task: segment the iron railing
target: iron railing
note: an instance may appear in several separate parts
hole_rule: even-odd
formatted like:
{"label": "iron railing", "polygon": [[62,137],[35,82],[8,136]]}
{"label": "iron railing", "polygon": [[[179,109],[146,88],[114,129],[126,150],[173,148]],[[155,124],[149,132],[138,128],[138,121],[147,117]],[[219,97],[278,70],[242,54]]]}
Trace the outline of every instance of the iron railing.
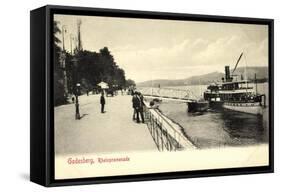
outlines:
{"label": "iron railing", "polygon": [[149,108],[147,103],[145,103],[144,112],[145,117],[149,131],[159,151],[175,151],[182,150],[188,148],[195,148],[195,146],[185,137],[180,129],[179,125],[175,124],[156,109]]}

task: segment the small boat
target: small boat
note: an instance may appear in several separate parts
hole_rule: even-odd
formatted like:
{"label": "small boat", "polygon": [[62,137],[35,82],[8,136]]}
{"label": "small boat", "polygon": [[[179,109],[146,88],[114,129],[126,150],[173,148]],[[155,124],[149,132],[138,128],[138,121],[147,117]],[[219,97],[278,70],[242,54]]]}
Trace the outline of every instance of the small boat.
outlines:
{"label": "small boat", "polygon": [[209,108],[209,102],[205,100],[192,100],[194,101],[189,101],[187,102],[188,108],[188,112],[203,112],[208,110]]}

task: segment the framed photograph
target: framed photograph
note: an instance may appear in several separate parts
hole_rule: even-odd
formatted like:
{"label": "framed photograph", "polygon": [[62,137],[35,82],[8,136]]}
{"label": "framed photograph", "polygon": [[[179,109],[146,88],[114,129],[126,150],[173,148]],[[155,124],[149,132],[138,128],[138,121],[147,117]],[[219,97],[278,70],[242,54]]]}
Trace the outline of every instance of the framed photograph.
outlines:
{"label": "framed photograph", "polygon": [[202,15],[75,7],[48,6],[31,11],[31,112],[30,177],[31,181],[46,186],[73,185],[82,184],[167,179],[273,172],[273,60],[273,19],[267,19]]}

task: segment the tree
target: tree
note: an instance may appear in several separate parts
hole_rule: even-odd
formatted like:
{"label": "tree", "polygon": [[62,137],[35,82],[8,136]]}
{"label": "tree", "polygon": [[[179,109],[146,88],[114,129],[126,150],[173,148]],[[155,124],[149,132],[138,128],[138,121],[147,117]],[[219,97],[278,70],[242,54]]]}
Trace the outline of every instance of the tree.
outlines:
{"label": "tree", "polygon": [[133,80],[129,79],[127,80],[126,81],[126,87],[131,87],[131,86],[135,87],[136,85],[136,84]]}
{"label": "tree", "polygon": [[78,73],[78,80],[81,84],[81,91],[94,88],[99,82],[104,81],[109,84],[110,87],[116,86],[119,88],[125,87],[126,82],[124,70],[119,67],[114,60],[114,58],[107,47],[103,47],[98,53],[85,50],[79,52],[76,56],[78,59],[78,67],[76,73]]}
{"label": "tree", "polygon": [[[65,67],[68,85],[68,89],[70,93],[74,93],[76,83],[80,83],[81,87],[81,92],[84,93],[87,91],[97,87],[97,84],[104,80],[108,84],[110,88],[117,88],[121,89],[132,85],[135,86],[135,82],[132,80],[126,80],[125,71],[116,64],[114,57],[109,50],[108,47],[104,47],[97,52],[95,52],[84,50],[76,50],[74,56],[69,53],[65,51],[64,53],[66,66]],[[60,55],[62,51],[59,46],[60,40],[55,36],[61,33],[58,27],[56,22],[54,22],[54,82],[55,104],[56,105],[64,104],[66,102],[66,98],[64,97],[63,74],[63,70],[60,65]],[[74,64],[73,59],[77,60],[77,65]]]}
{"label": "tree", "polygon": [[62,104],[66,102],[66,99],[64,95],[63,75],[63,72],[60,66],[61,66],[60,63],[61,48],[59,46],[60,41],[57,37],[56,35],[61,33],[61,32],[56,21],[54,21],[53,32],[54,42],[53,46],[54,46],[53,52],[54,58],[53,57],[54,65],[54,105],[57,105]]}

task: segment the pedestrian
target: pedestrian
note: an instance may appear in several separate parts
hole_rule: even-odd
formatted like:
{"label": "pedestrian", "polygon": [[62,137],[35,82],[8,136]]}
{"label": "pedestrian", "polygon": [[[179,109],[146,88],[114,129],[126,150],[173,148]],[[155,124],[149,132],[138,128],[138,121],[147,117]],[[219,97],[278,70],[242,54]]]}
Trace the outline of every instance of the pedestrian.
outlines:
{"label": "pedestrian", "polygon": [[72,103],[76,102],[75,101],[75,99],[74,94],[71,99],[72,99]]}
{"label": "pedestrian", "polygon": [[139,106],[139,100],[137,96],[136,92],[133,92],[132,102],[133,110],[134,110],[133,113],[133,120],[137,120],[138,124],[140,122],[139,119],[139,114],[138,110]]}
{"label": "pedestrian", "polygon": [[101,109],[101,113],[105,113],[104,109],[105,103],[105,101],[104,92],[102,91],[100,99]]}
{"label": "pedestrian", "polygon": [[146,122],[144,120],[144,107],[143,96],[139,91],[137,94],[139,105],[138,111],[141,117],[142,123]]}

